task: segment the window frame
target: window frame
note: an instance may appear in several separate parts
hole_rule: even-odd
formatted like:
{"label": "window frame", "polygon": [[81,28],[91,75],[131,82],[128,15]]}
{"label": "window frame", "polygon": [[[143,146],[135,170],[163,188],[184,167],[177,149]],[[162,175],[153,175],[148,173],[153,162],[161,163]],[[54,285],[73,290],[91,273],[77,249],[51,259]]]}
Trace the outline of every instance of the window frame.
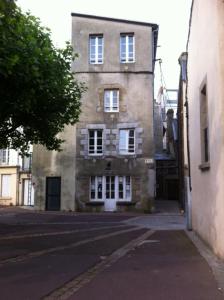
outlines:
{"label": "window frame", "polygon": [[[119,94],[119,89],[105,89],[104,92],[104,112],[106,113],[110,113],[119,112],[119,101],[120,103]],[[109,106],[105,105],[107,104],[107,95],[109,92]],[[114,101],[116,100],[117,102],[117,106],[114,105]],[[116,97],[114,97],[114,93],[116,92]]]}
{"label": "window frame", "polygon": [[[11,198],[12,194],[11,196],[11,174],[1,174],[1,197],[4,198]],[[2,193],[4,192],[3,189],[4,185],[3,184],[3,178],[6,177],[8,178],[8,183],[7,181],[8,187],[8,189],[6,194]]]}
{"label": "window frame", "polygon": [[[131,180],[131,176],[127,175],[123,176],[116,176],[118,177],[117,181],[118,180],[117,190],[118,194],[118,201],[117,199],[118,203],[120,201],[131,201],[132,196],[131,193],[132,184]],[[121,199],[120,194],[120,179],[122,179],[123,192],[123,196]],[[127,179],[129,179],[129,193],[130,191],[128,198],[127,195]]]}
{"label": "window frame", "polygon": [[[103,34],[90,34],[89,37],[89,63],[92,65],[103,64],[104,62],[104,39]],[[99,58],[99,50],[100,44],[99,46],[99,41],[100,37],[102,40],[102,62]],[[94,49],[95,53],[93,54],[91,49],[93,48],[91,47],[94,46]],[[93,39],[95,40],[94,45],[91,44],[91,42]],[[92,54],[94,57],[94,59],[92,59]]]}
{"label": "window frame", "polygon": [[[103,129],[89,129],[88,132],[88,155],[91,156],[102,156],[103,154]],[[93,147],[94,152],[92,153],[91,154],[90,147],[93,145],[90,145],[90,132],[94,132],[94,136],[93,138],[94,142]],[[101,132],[102,134],[102,139],[101,137],[102,143],[101,148],[101,152],[98,152],[98,147],[100,147],[100,145],[98,145],[98,139],[101,139],[98,136],[98,132]]]}
{"label": "window frame", "polygon": [[[109,199],[116,201],[117,203],[122,202],[131,202],[132,198],[132,177],[129,175],[93,175],[95,176],[90,176],[89,183],[89,199],[91,202],[100,201],[104,202]],[[119,192],[119,179],[122,178],[123,196],[124,197],[120,197]],[[101,190],[102,195],[99,199],[98,194],[98,186],[99,178],[101,178],[101,185],[102,183]],[[110,184],[109,182],[110,188],[107,192],[107,178],[109,178]],[[113,182],[114,186],[114,190],[111,189],[111,183],[112,177],[114,177]],[[110,196],[108,199],[106,194],[109,190]],[[92,193],[93,189],[92,188],[94,185],[94,197],[92,197]],[[114,199],[111,195],[111,193],[114,193]],[[129,189],[127,189],[127,186],[129,186]],[[128,193],[127,191],[129,191],[129,195]]]}
{"label": "window frame", "polygon": [[[135,63],[135,37],[134,33],[121,33],[120,36],[120,63]],[[128,40],[132,37],[133,39],[133,54],[134,55],[130,56],[131,51],[129,51],[130,40]],[[125,58],[123,58],[122,43],[122,38],[124,38],[125,36]]]}
{"label": "window frame", "polygon": [[[119,129],[119,143],[118,148],[120,156],[121,155],[135,155],[136,140],[135,135],[135,128],[123,128]],[[125,137],[125,148],[123,149],[121,149],[121,133],[122,131],[125,132],[126,136]],[[130,143],[130,139],[133,139],[133,143],[131,145]],[[130,132],[133,131],[133,136],[130,136]],[[133,151],[130,151],[130,148],[133,147]]]}
{"label": "window frame", "polygon": [[[89,196],[90,201],[103,201],[104,199],[103,200],[104,190],[104,180],[103,176],[90,176],[90,198]],[[100,183],[99,179],[101,178],[101,183],[102,185],[101,190],[102,188],[101,193],[101,198],[97,197],[99,196],[98,185]],[[92,197],[92,183],[94,180],[94,189],[95,197]]]}
{"label": "window frame", "polygon": [[1,150],[1,156],[0,163],[6,165],[8,165],[10,160],[10,149],[6,148],[2,149]]}
{"label": "window frame", "polygon": [[208,105],[207,88],[207,84],[206,79],[202,84],[200,90],[200,130],[201,150],[201,163],[198,167],[202,170],[205,170],[210,168],[210,155],[209,134],[209,128],[208,109]]}

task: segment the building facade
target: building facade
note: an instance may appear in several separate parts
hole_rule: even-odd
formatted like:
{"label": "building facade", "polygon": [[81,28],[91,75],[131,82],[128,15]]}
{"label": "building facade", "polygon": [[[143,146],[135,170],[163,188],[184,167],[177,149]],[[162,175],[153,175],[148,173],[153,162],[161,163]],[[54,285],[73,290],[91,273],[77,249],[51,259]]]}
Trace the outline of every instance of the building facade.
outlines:
{"label": "building facade", "polygon": [[[154,24],[76,14],[72,14],[72,41],[75,51],[79,56],[72,66],[74,72],[77,79],[86,83],[88,89],[82,99],[82,112],[78,123],[74,126],[67,127],[62,136],[66,141],[61,153],[49,152],[38,146],[34,148],[34,179],[37,183],[36,206],[40,209],[60,209],[82,211],[116,211],[133,210],[150,211],[153,205],[155,186],[154,153],[153,118],[153,88],[155,56],[157,43],[158,26]],[[51,190],[57,191],[57,196],[52,194]]]}
{"label": "building facade", "polygon": [[23,158],[19,155],[18,151],[10,149],[0,149],[0,205],[7,206],[34,206],[34,189],[32,184],[31,175],[31,167],[32,155]]}
{"label": "building facade", "polygon": [[[218,256],[224,258],[224,184],[224,106],[224,60],[223,56],[224,50],[224,3],[220,0],[193,0],[192,6],[188,46],[188,77],[187,102],[189,114],[189,146],[192,192],[191,190],[192,202],[192,224],[193,228],[213,249]],[[209,19],[209,26],[204,26]]]}

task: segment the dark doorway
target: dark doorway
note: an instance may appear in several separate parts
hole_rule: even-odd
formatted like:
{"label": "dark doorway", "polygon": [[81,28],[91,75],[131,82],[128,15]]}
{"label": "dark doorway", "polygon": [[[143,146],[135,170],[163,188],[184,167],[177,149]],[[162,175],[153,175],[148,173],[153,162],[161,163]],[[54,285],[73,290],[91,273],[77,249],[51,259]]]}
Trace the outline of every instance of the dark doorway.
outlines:
{"label": "dark doorway", "polygon": [[157,160],[156,163],[156,199],[161,200],[174,200],[178,201],[179,199],[178,195],[179,191],[179,190],[178,168],[175,160]]}
{"label": "dark doorway", "polygon": [[61,192],[61,177],[47,177],[46,180],[46,210],[49,210],[56,211],[60,210]]}

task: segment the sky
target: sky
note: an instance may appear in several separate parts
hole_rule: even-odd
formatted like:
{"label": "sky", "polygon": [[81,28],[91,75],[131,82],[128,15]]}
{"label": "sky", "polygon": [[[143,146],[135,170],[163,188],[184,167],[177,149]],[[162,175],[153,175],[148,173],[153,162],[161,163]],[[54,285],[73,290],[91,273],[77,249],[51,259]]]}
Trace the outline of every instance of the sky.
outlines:
{"label": "sky", "polygon": [[[114,0],[110,1],[104,0],[17,0],[17,5],[21,7],[24,12],[29,11],[41,20],[42,24],[50,29],[52,33],[52,39],[55,45],[59,47],[63,47],[66,41],[71,40],[71,12],[131,20],[155,23],[159,25],[159,35],[157,53],[157,58],[162,60],[162,68],[167,89],[178,89],[179,71],[178,59],[181,53],[186,50],[186,45],[188,30],[191,0],[140,0],[136,1],[124,0]],[[156,63],[155,84],[155,96],[160,86],[159,62]]]}

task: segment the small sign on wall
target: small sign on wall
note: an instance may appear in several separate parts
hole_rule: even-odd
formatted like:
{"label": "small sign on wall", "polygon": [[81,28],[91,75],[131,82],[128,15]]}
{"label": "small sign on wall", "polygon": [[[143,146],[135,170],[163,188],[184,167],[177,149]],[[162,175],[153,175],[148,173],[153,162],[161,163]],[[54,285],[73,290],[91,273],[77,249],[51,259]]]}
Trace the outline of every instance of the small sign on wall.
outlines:
{"label": "small sign on wall", "polygon": [[145,160],[145,164],[153,164],[154,163],[154,159],[152,158],[146,158]]}

